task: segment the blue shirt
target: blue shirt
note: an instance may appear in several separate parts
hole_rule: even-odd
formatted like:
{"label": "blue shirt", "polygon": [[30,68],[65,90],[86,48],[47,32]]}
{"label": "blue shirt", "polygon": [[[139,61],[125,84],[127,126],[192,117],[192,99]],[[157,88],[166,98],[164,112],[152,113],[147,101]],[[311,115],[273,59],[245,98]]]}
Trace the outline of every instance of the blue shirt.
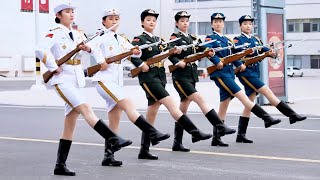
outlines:
{"label": "blue shirt", "polygon": [[[225,47],[232,46],[233,44],[232,40],[231,40],[225,36],[221,35],[220,36],[217,32],[213,32],[213,34],[207,36],[205,40],[205,41],[216,40],[216,41],[206,45],[206,47],[210,48]],[[229,77],[234,78],[234,73],[233,66],[231,65],[225,65],[223,69],[215,71],[214,73],[210,74],[210,78],[219,77]],[[227,49],[215,53],[215,55],[209,59],[212,63],[217,64],[220,62],[220,59],[233,54],[235,50],[231,49]],[[243,62],[238,61],[234,61],[232,64],[238,67],[243,64],[241,63]]]}
{"label": "blue shirt", "polygon": [[[249,43],[251,44],[247,47],[252,48],[258,46],[262,46],[263,44],[261,40],[258,37],[246,35],[247,34],[242,33],[242,34],[234,38],[233,42],[234,42],[236,46],[237,46],[241,45],[245,43]],[[239,76],[254,77],[260,77],[260,73],[259,62],[256,63],[251,65],[252,66],[247,67],[245,71],[241,72],[238,72],[237,74],[238,78]],[[246,58],[257,56],[262,53],[269,51],[270,49],[266,47],[264,47],[259,50],[258,49],[253,52],[255,53],[246,56]],[[236,52],[240,52],[247,48],[245,47],[241,48],[240,48],[233,50]]]}

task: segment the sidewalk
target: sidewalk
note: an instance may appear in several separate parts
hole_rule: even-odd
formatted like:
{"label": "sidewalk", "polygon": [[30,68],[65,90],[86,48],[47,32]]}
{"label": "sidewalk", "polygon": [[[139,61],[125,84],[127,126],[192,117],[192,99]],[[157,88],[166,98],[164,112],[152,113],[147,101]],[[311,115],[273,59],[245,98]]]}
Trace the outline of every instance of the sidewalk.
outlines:
{"label": "sidewalk", "polygon": [[[311,88],[316,85],[320,87],[320,85],[317,80],[309,80],[307,79],[303,81],[305,85],[298,84],[294,82],[289,82],[289,102],[294,102],[290,106],[298,112],[304,114],[320,116],[319,106],[320,108],[320,95],[318,92],[318,88]],[[33,91],[29,90],[23,91],[14,91],[0,92],[0,104],[18,105],[27,106],[64,106],[64,102],[60,98],[52,89],[42,91]],[[213,82],[202,82],[197,84],[197,89],[204,97],[209,105],[218,110],[219,100],[219,91]],[[140,86],[136,85],[131,86],[125,86],[124,90],[129,98],[133,100],[137,108],[141,110],[145,110],[147,106],[147,101],[145,97],[145,93]],[[103,100],[98,94],[94,88],[83,88],[84,91],[87,96],[88,103],[95,108],[104,108],[105,104]],[[240,114],[243,109],[243,105],[237,99],[233,99],[227,112],[230,113]],[[166,88],[178,104],[180,99],[172,84],[168,84]],[[280,114],[276,108],[271,106],[264,106],[265,110],[272,114]],[[201,112],[199,107],[195,103],[191,103],[189,109],[192,112]],[[166,110],[165,106],[161,106],[160,110]]]}

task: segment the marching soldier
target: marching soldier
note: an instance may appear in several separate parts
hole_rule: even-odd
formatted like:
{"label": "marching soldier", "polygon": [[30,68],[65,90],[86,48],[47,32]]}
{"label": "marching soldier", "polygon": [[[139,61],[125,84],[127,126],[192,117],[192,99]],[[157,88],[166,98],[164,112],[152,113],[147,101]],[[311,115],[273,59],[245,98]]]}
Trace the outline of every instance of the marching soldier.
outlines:
{"label": "marching soldier", "polygon": [[[109,126],[114,132],[118,133],[119,129],[119,122],[123,111],[125,111],[129,119],[147,135],[151,140],[155,144],[170,137],[170,134],[162,134],[147,122],[144,117],[138,113],[132,101],[125,97],[123,90],[123,69],[122,62],[118,61],[110,64],[106,64],[105,58],[113,56],[129,50],[133,47],[129,41],[116,33],[118,25],[108,33],[101,36],[96,39],[95,46],[99,56],[96,59],[97,63],[101,64],[101,70],[94,75],[92,79],[100,96],[106,101],[106,109],[108,113],[109,121]],[[102,16],[103,29],[108,29],[120,22],[120,14],[116,9],[105,10]],[[118,161],[114,159],[114,152],[111,147],[111,142],[107,140],[105,142],[105,151],[104,158],[102,162],[102,166],[121,166],[123,161]],[[141,52],[136,48],[133,52],[133,57],[139,57]]]}
{"label": "marching soldier", "polygon": [[[252,112],[258,117],[264,120],[266,128],[281,122],[281,120],[275,119],[273,118],[257,104],[254,104],[245,94],[243,90],[236,84],[234,80],[235,76],[233,68],[233,65],[240,68],[240,71],[244,71],[245,67],[240,61],[236,61],[232,63],[228,64],[224,66],[222,62],[224,57],[232,55],[233,48],[216,52],[214,56],[210,58],[210,61],[217,66],[218,70],[210,74],[210,79],[213,80],[220,90],[220,95],[219,116],[221,120],[225,120],[226,111],[232,98],[235,97],[239,99],[244,106]],[[216,41],[207,45],[209,48],[226,47],[234,45],[232,41],[228,38],[222,34],[223,32],[225,16],[221,13],[212,13],[211,19],[213,34],[206,37],[206,41],[212,40],[216,40]],[[211,144],[213,146],[228,146],[228,144],[223,143],[220,137],[217,132],[217,128],[214,127],[213,132],[213,136]]]}
{"label": "marching soldier", "polygon": [[[149,66],[145,63],[148,59],[160,53],[167,48],[161,45],[159,46],[153,46],[142,50],[142,54],[140,58],[133,57],[131,60],[133,64],[137,67],[142,67],[142,71],[139,75],[139,82],[141,86],[146,93],[146,96],[148,100],[148,105],[147,112],[146,116],[149,123],[153,125],[156,118],[157,112],[161,104],[164,104],[172,116],[186,131],[192,135],[193,142],[204,140],[211,138],[211,134],[206,134],[200,131],[192,122],[189,117],[183,114],[175,104],[173,99],[165,89],[166,81],[166,77],[165,70],[163,66],[163,62],[153,64]],[[133,45],[139,45],[155,43],[160,41],[160,38],[152,34],[157,22],[158,13],[150,9],[146,9],[141,14],[141,23],[144,30],[142,34],[138,36],[133,39]],[[140,152],[138,156],[139,159],[150,159],[154,160],[158,159],[158,157],[149,153],[150,139],[145,133],[142,133],[141,142],[141,147]],[[182,51],[177,49],[175,53],[179,53]]]}
{"label": "marching soldier", "polygon": [[[181,99],[180,106],[179,108],[183,114],[187,114],[188,107],[192,101],[196,102],[206,117],[213,126],[217,126],[219,127],[223,126],[228,134],[235,133],[235,130],[229,128],[225,126],[218,116],[215,110],[209,107],[199,92],[198,93],[195,87],[197,81],[199,81],[197,71],[197,64],[193,62],[187,64],[181,60],[190,55],[195,53],[204,51],[206,48],[202,46],[192,47],[185,49],[179,54],[172,55],[169,59],[174,65],[180,67],[172,72],[172,77],[174,84],[174,86],[178,93]],[[179,11],[175,16],[176,26],[180,32],[171,34],[171,39],[182,38],[172,43],[171,46],[178,46],[194,44],[200,44],[201,40],[196,37],[196,36],[188,34],[189,23],[189,19],[191,15],[184,11]],[[176,122],[174,132],[175,135],[172,150],[177,151],[187,152],[191,150],[184,147],[182,143],[183,132],[183,128]],[[212,57],[215,53],[211,52],[208,54]]]}
{"label": "marching soldier", "polygon": [[[307,117],[301,116],[291,109],[284,101],[280,101],[274,94],[269,87],[264,84],[260,79],[260,73],[259,62],[253,64],[246,67],[245,71],[239,72],[236,74],[240,81],[243,85],[245,89],[246,94],[252,102],[255,100],[257,94],[260,93],[266,97],[272,105],[276,107],[280,112],[289,118],[290,124],[292,124],[298,121],[306,120]],[[241,30],[241,34],[233,40],[236,45],[240,45],[246,43],[250,43],[249,47],[263,46],[262,41],[257,37],[251,35],[253,24],[254,19],[249,15],[245,15],[240,17],[239,22]],[[243,143],[253,143],[253,141],[246,138],[246,132],[251,113],[249,108],[244,108],[242,115],[239,117],[238,132],[236,142]],[[263,47],[260,51],[256,50],[253,54],[246,56],[243,60],[251,57],[257,56],[261,53],[270,51],[269,47]],[[276,56],[275,52],[271,51],[271,56]]]}
{"label": "marching soldier", "polygon": [[59,67],[56,63],[56,60],[58,60],[76,48],[78,44],[86,40],[76,31],[72,30],[71,25],[74,18],[74,11],[75,7],[68,4],[60,4],[53,9],[56,15],[55,21],[58,25],[58,27],[50,31],[40,47],[36,52],[36,56],[40,59],[51,72],[55,72],[55,74],[50,81],[51,86],[53,86],[58,95],[65,101],[65,118],[64,127],[59,144],[56,164],[54,170],[55,175],[75,176],[77,174],[66,167],[66,162],[72,142],[73,134],[77,119],[80,113],[84,117],[88,124],[104,138],[112,143],[112,147],[114,150],[118,150],[123,147],[130,145],[132,142],[128,140],[125,140],[115,134],[102,120],[97,118],[92,109],[87,103],[81,89],[85,85],[85,81],[81,64],[84,51],[95,54],[88,45],[84,45],[78,46],[82,51],[74,56],[75,58],[69,60],[64,64]]}

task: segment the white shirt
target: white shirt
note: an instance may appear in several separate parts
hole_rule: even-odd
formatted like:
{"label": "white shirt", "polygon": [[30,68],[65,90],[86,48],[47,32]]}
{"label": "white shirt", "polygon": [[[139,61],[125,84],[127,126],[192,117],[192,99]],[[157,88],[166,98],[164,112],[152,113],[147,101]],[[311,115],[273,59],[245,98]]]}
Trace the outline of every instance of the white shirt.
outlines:
{"label": "white shirt", "polygon": [[223,34],[217,33],[219,32],[213,31],[221,37],[223,37]]}
{"label": "white shirt", "polygon": [[242,35],[246,36],[249,40],[251,37],[252,36],[242,32]]}
{"label": "white shirt", "polygon": [[179,31],[186,37],[190,36],[189,35],[188,33],[183,33],[185,32]]}
{"label": "white shirt", "polygon": [[145,33],[151,37],[155,37],[154,36],[153,34],[146,31],[143,32]]}
{"label": "white shirt", "polygon": [[[55,61],[60,59],[70,52],[76,48],[78,44],[85,40],[86,38],[76,31],[68,28],[61,24],[58,24],[58,27],[52,30],[50,30],[46,37],[40,43],[36,51],[36,55],[45,65],[51,72],[55,71],[58,67]],[[60,66],[63,71],[59,75],[55,75],[51,78],[50,83],[52,85],[66,83],[71,83],[80,87],[85,87],[85,80],[83,70],[81,65],[70,65],[64,64]],[[76,53],[72,59],[78,59],[82,61],[87,60],[83,58],[83,51],[79,51],[81,52]],[[68,33],[72,32],[73,37],[73,41]]]}
{"label": "white shirt", "polygon": [[[114,35],[116,34],[112,31],[109,32],[99,37],[95,40],[94,39],[93,51],[97,53],[95,53],[95,58],[96,62],[100,64],[104,62],[105,62],[105,58],[111,57],[120,54],[133,48],[133,46],[128,40],[117,34],[117,38],[117,40]],[[105,71],[100,71],[95,74],[92,78],[92,82],[98,81],[107,82],[109,81],[113,81],[122,86],[123,84],[123,68],[122,64],[111,63]],[[127,58],[124,59],[120,61],[128,60],[127,59]],[[106,31],[105,27],[104,28]]]}

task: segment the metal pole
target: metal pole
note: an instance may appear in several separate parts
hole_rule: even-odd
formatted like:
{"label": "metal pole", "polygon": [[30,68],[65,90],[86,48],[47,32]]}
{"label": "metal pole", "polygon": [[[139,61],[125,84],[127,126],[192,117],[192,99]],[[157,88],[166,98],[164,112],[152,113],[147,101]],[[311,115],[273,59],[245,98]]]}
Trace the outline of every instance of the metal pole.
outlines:
{"label": "metal pole", "polygon": [[197,37],[198,35],[198,15],[197,17],[198,11],[198,0],[195,0],[196,4],[195,15],[196,13],[195,19],[196,17],[195,26],[195,33]]}
{"label": "metal pole", "polygon": [[[40,67],[41,64],[40,60],[35,57],[36,68],[35,83],[35,84],[31,86],[30,90],[46,90],[46,86],[43,85],[42,82]],[[35,0],[34,6],[35,17],[34,21],[35,33],[35,48],[39,43],[39,0]]]}

